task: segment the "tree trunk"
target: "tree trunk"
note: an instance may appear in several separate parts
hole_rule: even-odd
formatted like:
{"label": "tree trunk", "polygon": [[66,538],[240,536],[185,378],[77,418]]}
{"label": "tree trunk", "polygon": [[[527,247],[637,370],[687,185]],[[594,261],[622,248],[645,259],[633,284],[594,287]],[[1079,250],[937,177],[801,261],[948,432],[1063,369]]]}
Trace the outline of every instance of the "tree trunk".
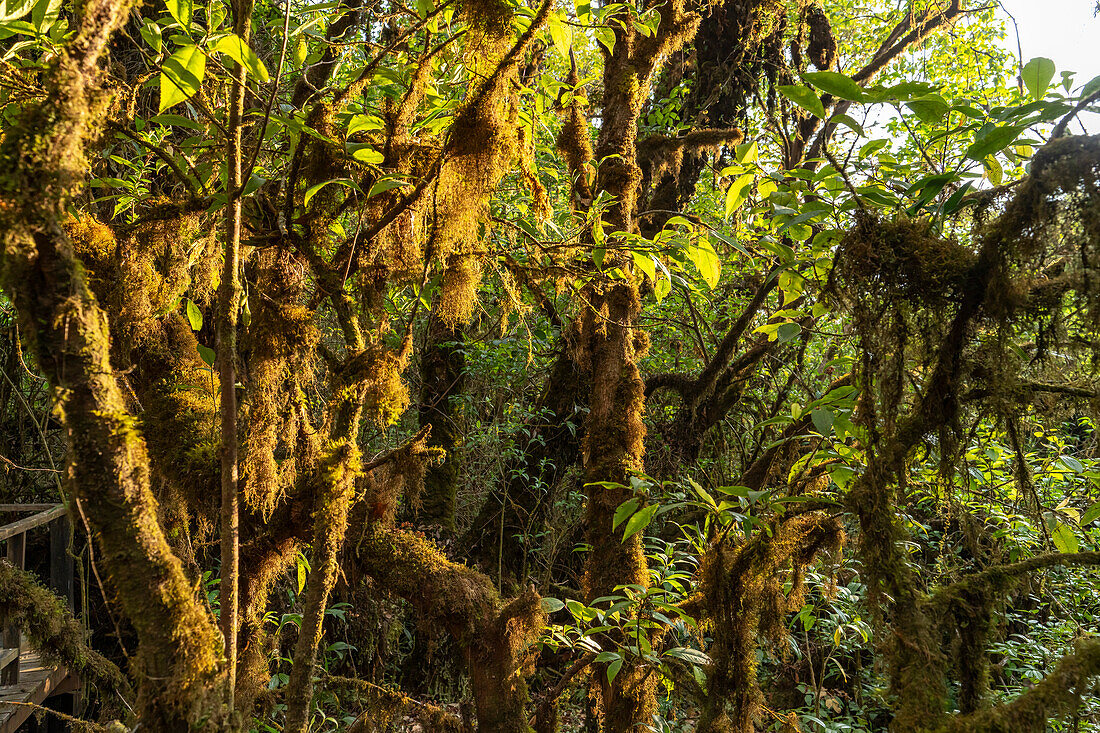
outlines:
{"label": "tree trunk", "polygon": [[419,427],[432,426],[428,444],[446,450],[446,457],[443,463],[429,466],[425,474],[421,508],[417,516],[423,521],[453,529],[455,517],[455,503],[461,468],[456,450],[459,443],[459,426],[456,419],[460,412],[457,399],[465,389],[465,371],[464,338],[461,327],[448,323],[433,310],[428,324],[428,344],[421,357],[420,370],[422,383],[419,410]]}

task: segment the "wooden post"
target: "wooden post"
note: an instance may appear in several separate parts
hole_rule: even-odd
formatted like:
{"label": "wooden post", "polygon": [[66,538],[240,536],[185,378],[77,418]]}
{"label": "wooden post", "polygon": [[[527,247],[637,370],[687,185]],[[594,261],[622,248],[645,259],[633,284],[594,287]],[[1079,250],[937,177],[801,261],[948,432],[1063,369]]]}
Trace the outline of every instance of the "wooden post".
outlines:
{"label": "wooden post", "polygon": [[[10,626],[4,629],[2,645],[4,649],[16,649],[17,653],[14,661],[9,664],[0,674],[0,684],[16,684],[19,680],[19,660],[18,651],[21,645],[21,633],[18,627]],[[25,533],[19,533],[7,539],[6,556],[9,563],[20,569],[24,569],[25,549]]]}
{"label": "wooden post", "polygon": [[75,614],[74,571],[74,560],[69,551],[70,537],[70,524],[67,516],[62,516],[53,521],[50,525],[50,587],[59,596],[66,600]]}

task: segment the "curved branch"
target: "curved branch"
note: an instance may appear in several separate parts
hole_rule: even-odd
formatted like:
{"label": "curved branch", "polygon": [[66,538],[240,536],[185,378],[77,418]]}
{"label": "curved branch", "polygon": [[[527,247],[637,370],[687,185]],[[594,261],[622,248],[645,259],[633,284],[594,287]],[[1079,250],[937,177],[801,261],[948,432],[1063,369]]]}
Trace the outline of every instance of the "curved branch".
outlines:
{"label": "curved branch", "polygon": [[1064,656],[1052,673],[1011,702],[967,715],[953,717],[937,728],[937,733],[1006,733],[1013,731],[1046,730],[1046,720],[1058,713],[1072,712],[1079,704],[1083,689],[1091,678],[1100,675],[1100,639],[1090,638],[1079,642],[1074,653]]}

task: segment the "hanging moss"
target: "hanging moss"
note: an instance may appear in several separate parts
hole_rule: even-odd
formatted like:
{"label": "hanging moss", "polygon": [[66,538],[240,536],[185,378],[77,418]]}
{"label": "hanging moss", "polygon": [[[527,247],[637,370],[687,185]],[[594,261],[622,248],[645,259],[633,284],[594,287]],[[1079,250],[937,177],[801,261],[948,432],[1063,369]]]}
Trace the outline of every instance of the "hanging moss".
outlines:
{"label": "hanging moss", "polygon": [[[307,355],[312,354],[319,339],[312,312],[305,306],[306,266],[289,251],[279,248],[270,248],[257,253],[254,259],[254,276],[249,285],[250,322],[246,326],[241,350],[248,356],[247,389],[245,400],[247,418],[242,465],[244,499],[250,507],[269,515],[282,491],[295,482],[296,464],[293,440],[297,435],[297,416],[290,399],[297,390],[298,376],[311,370]],[[288,458],[281,461],[275,456],[280,453]]]}
{"label": "hanging moss", "polygon": [[837,56],[837,45],[832,32],[830,21],[822,8],[816,4],[810,4],[802,10],[802,22],[808,27],[809,35],[809,42],[807,50],[808,57],[819,70],[829,70],[834,66]]}
{"label": "hanging moss", "polygon": [[390,425],[397,421],[409,406],[410,399],[407,387],[401,375],[407,364],[407,356],[394,353],[382,345],[374,345],[369,351],[369,377],[364,386],[364,397],[363,408],[367,417],[379,426]]}

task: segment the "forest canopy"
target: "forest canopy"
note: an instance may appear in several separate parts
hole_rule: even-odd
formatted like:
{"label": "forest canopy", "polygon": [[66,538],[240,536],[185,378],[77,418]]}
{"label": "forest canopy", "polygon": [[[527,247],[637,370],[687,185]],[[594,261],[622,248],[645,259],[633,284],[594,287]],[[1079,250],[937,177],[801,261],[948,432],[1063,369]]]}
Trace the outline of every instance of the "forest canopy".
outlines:
{"label": "forest canopy", "polygon": [[975,0],[574,0],[149,0],[6,0],[0,9],[0,505],[64,505],[80,581],[71,606],[44,585],[42,553],[28,552],[27,568],[0,559],[0,626],[15,625],[38,652],[81,678],[83,703],[73,730],[628,733],[1100,731],[1100,141],[1081,121],[1100,109],[1100,81],[1014,54],[995,3]]}

